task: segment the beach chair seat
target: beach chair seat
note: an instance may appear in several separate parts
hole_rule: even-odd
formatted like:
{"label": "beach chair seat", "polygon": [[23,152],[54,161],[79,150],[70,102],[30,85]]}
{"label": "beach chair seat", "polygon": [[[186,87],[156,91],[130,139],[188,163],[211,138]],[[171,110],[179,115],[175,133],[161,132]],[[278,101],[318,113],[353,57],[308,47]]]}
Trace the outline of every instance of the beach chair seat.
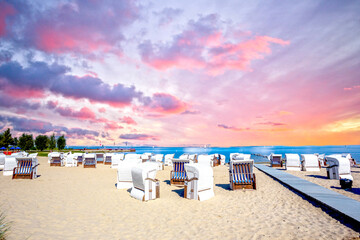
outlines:
{"label": "beach chair seat", "polygon": [[184,183],[184,198],[193,199],[201,201],[207,200],[214,197],[214,192],[213,187],[214,183],[213,176],[213,170],[211,166],[198,163],[193,164],[185,164],[184,166],[186,173],[187,177]]}
{"label": "beach chair seat", "polygon": [[17,167],[16,157],[10,156],[6,156],[5,159],[4,167],[3,171],[3,175],[6,176],[12,176],[14,168]]}
{"label": "beach chair seat", "polygon": [[31,157],[26,157],[24,158],[16,158],[17,164],[17,165],[13,170],[12,179],[20,179],[18,178],[25,179],[32,179],[37,177],[37,173],[36,169],[38,165],[36,157],[35,158]]}
{"label": "beach chair seat", "polygon": [[167,166],[172,166],[172,159],[173,159],[175,154],[166,154],[164,160],[164,165]]}
{"label": "beach chair seat", "polygon": [[155,162],[144,162],[146,163],[139,164],[131,168],[131,172],[133,185],[130,194],[134,198],[143,201],[153,200],[160,197],[160,185],[159,180],[155,179],[156,175],[158,166]]}
{"label": "beach chair seat", "polygon": [[94,153],[87,153],[89,154],[84,154],[83,167],[84,168],[96,168],[97,163],[96,156]]}
{"label": "beach chair seat", "polygon": [[317,156],[313,154],[301,154],[301,157],[302,171],[320,171],[320,167],[319,161]]}
{"label": "beach chair seat", "polygon": [[104,162],[104,153],[95,153],[96,157],[96,163],[99,164],[103,164]]}
{"label": "beach chair seat", "polygon": [[300,156],[297,154],[285,154],[285,168],[286,170],[295,171],[301,171],[301,165]]}
{"label": "beach chair seat", "polygon": [[187,159],[173,159],[172,162],[173,169],[170,173],[170,185],[184,185],[184,182],[186,178],[186,172],[184,166],[185,164],[189,164],[191,160]]}
{"label": "beach chair seat", "polygon": [[57,152],[53,152],[50,157],[51,157],[50,160],[50,166],[59,166],[59,167],[63,166],[63,158],[62,154]]}
{"label": "beach chair seat", "polygon": [[256,189],[256,182],[255,173],[253,173],[253,169],[254,161],[252,160],[232,160],[231,162],[230,160],[229,173],[230,183],[230,187],[232,190],[241,189]]}
{"label": "beach chair seat", "polygon": [[106,153],[104,156],[104,165],[112,165],[112,158],[114,154],[112,153]]}
{"label": "beach chair seat", "polygon": [[271,167],[283,167],[282,156],[281,154],[271,154],[270,157],[270,163]]}

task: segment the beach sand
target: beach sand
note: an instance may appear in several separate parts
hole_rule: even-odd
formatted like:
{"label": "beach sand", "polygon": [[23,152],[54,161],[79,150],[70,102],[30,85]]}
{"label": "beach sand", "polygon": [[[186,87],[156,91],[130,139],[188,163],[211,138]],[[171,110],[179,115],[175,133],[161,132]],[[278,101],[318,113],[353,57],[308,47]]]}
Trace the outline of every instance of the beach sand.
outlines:
{"label": "beach sand", "polygon": [[117,190],[115,186],[117,171],[101,164],[95,169],[55,167],[50,167],[46,158],[38,157],[40,164],[38,172],[41,176],[34,180],[13,180],[0,172],[0,209],[5,212],[8,220],[12,222],[12,228],[8,239],[350,239],[359,237],[359,233],[344,225],[330,216],[320,208],[310,203],[263,173],[255,169],[258,190],[245,190],[229,191],[228,166],[214,167],[215,197],[203,202],[183,198],[183,189],[169,185],[170,166],[157,173],[157,177],[160,181],[160,192],[161,198],[147,202],[142,202],[130,197],[129,190]]}

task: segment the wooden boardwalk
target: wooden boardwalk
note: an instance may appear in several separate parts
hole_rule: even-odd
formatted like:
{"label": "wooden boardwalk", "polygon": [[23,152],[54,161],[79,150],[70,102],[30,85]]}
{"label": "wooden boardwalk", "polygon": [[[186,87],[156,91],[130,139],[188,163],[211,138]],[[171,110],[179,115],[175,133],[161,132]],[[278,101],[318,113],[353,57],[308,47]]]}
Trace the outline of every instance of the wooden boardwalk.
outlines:
{"label": "wooden boardwalk", "polygon": [[306,196],[311,198],[320,203],[346,216],[356,222],[356,224],[360,224],[360,202],[328,189],[303,179],[295,176],[291,174],[261,164],[255,164],[256,168],[279,181],[294,190]]}

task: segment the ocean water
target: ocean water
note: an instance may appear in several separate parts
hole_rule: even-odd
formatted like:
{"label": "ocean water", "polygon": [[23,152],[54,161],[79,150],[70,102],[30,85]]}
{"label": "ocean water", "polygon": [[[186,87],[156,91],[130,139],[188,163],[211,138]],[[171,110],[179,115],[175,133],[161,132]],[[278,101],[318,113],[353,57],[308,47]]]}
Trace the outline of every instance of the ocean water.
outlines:
{"label": "ocean water", "polygon": [[[236,153],[253,154],[252,158],[256,162],[267,162],[268,160],[262,156],[267,156],[273,153],[278,154],[282,154],[284,158],[286,153],[307,154],[311,154],[316,153],[329,155],[334,154],[350,153],[354,159],[358,162],[360,162],[360,145],[343,145],[339,146],[257,146],[235,147],[211,147],[207,148],[193,147],[151,147],[147,146],[139,147],[108,146],[103,147],[107,149],[132,148],[136,150],[136,153],[142,154],[143,153],[148,152],[156,154],[175,154],[175,158],[178,158],[181,154],[185,153],[210,154],[217,153],[222,154],[226,156],[226,162],[229,162],[230,153]],[[68,148],[74,148],[81,149],[85,148],[90,149],[95,149],[100,148],[93,146],[68,146]]]}

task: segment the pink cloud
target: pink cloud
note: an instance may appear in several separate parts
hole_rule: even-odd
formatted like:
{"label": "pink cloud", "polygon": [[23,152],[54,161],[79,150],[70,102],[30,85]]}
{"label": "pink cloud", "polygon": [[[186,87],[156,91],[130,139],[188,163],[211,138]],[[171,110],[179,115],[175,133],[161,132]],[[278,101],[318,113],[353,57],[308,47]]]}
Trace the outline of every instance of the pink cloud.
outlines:
{"label": "pink cloud", "polygon": [[357,89],[360,89],[360,85],[356,85],[356,86],[345,88],[344,89],[345,91],[349,91]]}
{"label": "pink cloud", "polygon": [[7,26],[7,17],[10,16],[14,15],[16,12],[13,6],[9,4],[6,2],[0,2],[0,37],[4,36],[6,34]]}
{"label": "pink cloud", "polygon": [[249,34],[246,41],[242,41],[232,42],[225,38],[225,33],[219,26],[220,19],[214,14],[199,18],[197,21],[189,21],[187,28],[182,32],[174,37],[171,43],[163,43],[154,44],[149,41],[142,43],[139,47],[143,61],[149,65],[159,70],[166,70],[172,68],[176,68],[189,70],[202,69],[213,75],[221,74],[228,70],[251,70],[250,65],[253,60],[260,59],[271,53],[270,44],[277,44],[283,46],[291,42],[280,39],[267,36],[255,36],[253,37]]}
{"label": "pink cloud", "polygon": [[119,119],[122,123],[125,123],[131,125],[137,125],[137,122],[133,119],[131,117],[125,116]]}
{"label": "pink cloud", "polygon": [[171,95],[166,93],[155,93],[151,99],[147,101],[145,101],[145,108],[151,111],[163,114],[169,114],[180,113],[185,111],[187,107],[187,104],[183,102],[174,96]]}
{"label": "pink cloud", "polygon": [[106,111],[106,109],[104,108],[100,108],[97,110],[101,113],[105,113]]}

